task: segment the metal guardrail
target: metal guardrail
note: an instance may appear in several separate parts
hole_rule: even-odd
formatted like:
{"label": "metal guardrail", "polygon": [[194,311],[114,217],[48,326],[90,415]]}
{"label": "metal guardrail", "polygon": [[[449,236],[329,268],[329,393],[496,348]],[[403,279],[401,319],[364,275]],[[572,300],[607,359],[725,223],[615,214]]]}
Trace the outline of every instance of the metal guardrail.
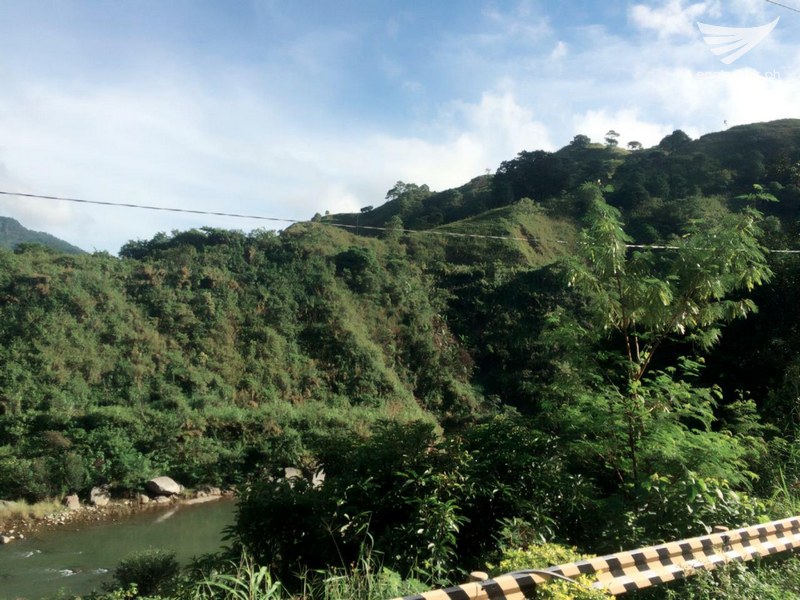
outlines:
{"label": "metal guardrail", "polygon": [[701,570],[712,570],[725,563],[747,561],[800,548],[800,516],[767,523],[609,555],[538,570],[523,570],[480,581],[405,597],[401,600],[522,600],[535,597],[537,587],[553,580],[589,575],[596,579],[593,587],[618,595],[690,576]]}

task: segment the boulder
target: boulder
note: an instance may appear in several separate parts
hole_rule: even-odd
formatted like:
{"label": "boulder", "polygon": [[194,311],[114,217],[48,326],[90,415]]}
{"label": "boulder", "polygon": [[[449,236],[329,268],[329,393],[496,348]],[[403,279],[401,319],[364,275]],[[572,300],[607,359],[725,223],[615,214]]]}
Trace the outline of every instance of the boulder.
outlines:
{"label": "boulder", "polygon": [[89,501],[92,506],[103,507],[109,504],[111,498],[109,490],[107,486],[101,486],[97,487],[93,487],[90,492]]}
{"label": "boulder", "polygon": [[303,479],[303,474],[301,470],[297,468],[293,467],[285,467],[284,470],[284,478],[288,481],[295,479]]}
{"label": "boulder", "polygon": [[147,490],[153,494],[160,496],[169,496],[179,494],[183,489],[183,487],[169,477],[161,476],[148,481],[145,486]]}
{"label": "boulder", "polygon": [[77,494],[73,494],[65,497],[63,503],[67,509],[74,511],[80,509],[80,503],[79,498]]}
{"label": "boulder", "polygon": [[169,496],[159,495],[152,499],[152,503],[153,502],[157,504],[169,504],[171,501]]}
{"label": "boulder", "polygon": [[0,545],[2,545],[10,543],[13,539],[13,538],[9,536],[1,535],[0,538]]}
{"label": "boulder", "polygon": [[144,504],[148,504],[151,502],[151,498],[148,495],[144,494],[138,494],[138,503],[144,505]]}

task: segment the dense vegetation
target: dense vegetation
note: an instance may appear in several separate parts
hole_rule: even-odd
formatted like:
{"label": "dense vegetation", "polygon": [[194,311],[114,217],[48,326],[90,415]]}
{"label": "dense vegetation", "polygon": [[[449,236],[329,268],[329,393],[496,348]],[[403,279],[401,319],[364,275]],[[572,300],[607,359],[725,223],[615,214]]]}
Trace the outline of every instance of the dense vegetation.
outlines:
{"label": "dense vegetation", "polygon": [[[796,310],[800,259],[767,248],[795,248],[800,204],[800,120],[739,127],[693,141],[679,130],[651,149],[593,144],[583,135],[558,152],[526,151],[460,188],[436,193],[421,185],[397,182],[383,205],[357,214],[320,216],[280,233],[194,230],[128,243],[116,258],[103,253],[70,257],[33,244],[0,253],[0,497],[35,500],[108,483],[124,492],[154,474],[170,474],[185,484],[237,484],[242,499],[232,540],[292,590],[301,585],[298,574],[359,564],[365,555],[394,574],[436,585],[462,579],[467,572],[555,541],[593,554],[701,533],[710,525],[735,526],[796,512],[800,462],[797,450],[800,324]],[[274,479],[288,465],[328,474],[323,486]]]}

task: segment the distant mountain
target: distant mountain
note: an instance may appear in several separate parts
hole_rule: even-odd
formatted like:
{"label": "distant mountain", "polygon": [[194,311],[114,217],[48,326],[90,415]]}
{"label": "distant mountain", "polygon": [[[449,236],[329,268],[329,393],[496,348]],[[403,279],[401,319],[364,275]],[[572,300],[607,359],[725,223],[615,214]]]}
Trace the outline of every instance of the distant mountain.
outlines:
{"label": "distant mountain", "polygon": [[12,249],[23,243],[37,243],[57,251],[70,254],[84,254],[83,250],[49,234],[44,232],[33,231],[26,228],[13,218],[5,217],[0,216],[0,247]]}

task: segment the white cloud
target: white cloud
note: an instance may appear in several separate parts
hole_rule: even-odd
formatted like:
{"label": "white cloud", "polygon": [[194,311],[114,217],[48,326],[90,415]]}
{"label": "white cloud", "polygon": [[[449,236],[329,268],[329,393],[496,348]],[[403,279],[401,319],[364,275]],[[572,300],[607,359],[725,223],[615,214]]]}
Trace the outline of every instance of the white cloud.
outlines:
{"label": "white cloud", "polygon": [[563,41],[558,41],[556,45],[550,55],[550,60],[558,60],[564,58],[567,54],[569,49],[568,44]]}
{"label": "white cloud", "polygon": [[[720,129],[723,122],[727,120],[729,125],[743,124],[784,118],[797,117],[797,106],[796,99],[800,93],[800,81],[796,78],[777,79],[771,78],[751,68],[740,68],[733,70],[725,70],[684,74],[680,85],[672,87],[669,96],[671,102],[685,102],[688,119],[695,123],[701,123],[708,129]],[[662,101],[667,101],[666,92],[661,91]],[[698,97],[703,99],[697,102]]]}
{"label": "white cloud", "polygon": [[[86,220],[76,214],[73,206],[66,204],[14,196],[1,196],[0,201],[0,215],[14,217],[27,227],[37,230],[41,229],[50,232],[57,230],[63,230],[68,227],[74,225],[77,219]],[[20,191],[19,186],[5,185],[5,178],[0,178],[4,191]]]}
{"label": "white cloud", "polygon": [[488,26],[485,30],[478,34],[458,36],[458,39],[469,44],[477,42],[484,48],[508,48],[510,44],[517,43],[522,45],[537,46],[540,40],[549,38],[553,32],[549,19],[541,10],[535,10],[531,3],[527,1],[521,1],[510,7],[506,6],[502,9],[495,5],[490,5],[484,9],[483,14],[487,21]]}
{"label": "white cloud", "polygon": [[[456,102],[443,117],[438,140],[380,134],[347,140],[327,141],[331,145],[320,149],[319,161],[328,156],[330,173],[347,173],[350,180],[350,190],[362,190],[354,193],[358,206],[381,204],[386,191],[398,180],[429,185],[432,189],[439,190],[460,185],[489,169],[494,171],[501,161],[511,158],[519,151],[528,148],[553,148],[547,126],[537,120],[533,111],[522,106],[512,92],[484,92],[479,103]],[[335,209],[328,206],[318,210]]]}
{"label": "white cloud", "polygon": [[[485,92],[477,103],[452,102],[429,139],[337,127],[326,130],[303,120],[301,112],[288,112],[271,104],[268,97],[254,93],[246,81],[221,91],[212,83],[201,87],[197,82],[152,80],[115,87],[62,87],[11,81],[0,94],[0,129],[6,142],[0,155],[15,178],[0,172],[0,182],[22,191],[109,201],[307,219],[317,212],[349,211],[382,202],[386,191],[399,179],[429,184],[435,190],[462,184],[524,148],[553,146],[546,126],[510,92]],[[29,227],[47,230],[85,248],[116,250],[128,239],[149,238],[156,232],[208,225],[246,229],[263,226],[264,222],[65,204],[49,201],[26,202],[5,199],[0,207]]]}
{"label": "white cloud", "polygon": [[[763,0],[726,0],[725,5],[728,14],[749,18],[750,17],[764,17],[770,8],[776,8]],[[791,4],[792,0],[783,0],[783,4]],[[795,1],[795,7],[800,7]]]}
{"label": "white cloud", "polygon": [[502,92],[484,92],[479,104],[463,106],[468,128],[492,145],[497,150],[512,148],[519,150],[533,146],[537,148],[554,149],[546,124],[536,118],[533,107],[524,106],[511,90]]}
{"label": "white cloud", "polygon": [[655,7],[645,4],[634,5],[629,12],[629,18],[634,25],[641,29],[655,31],[661,39],[677,35],[689,37],[696,34],[695,23],[698,17],[706,15],[719,16],[720,12],[719,1],[713,0],[686,4],[685,0],[670,0]]}

